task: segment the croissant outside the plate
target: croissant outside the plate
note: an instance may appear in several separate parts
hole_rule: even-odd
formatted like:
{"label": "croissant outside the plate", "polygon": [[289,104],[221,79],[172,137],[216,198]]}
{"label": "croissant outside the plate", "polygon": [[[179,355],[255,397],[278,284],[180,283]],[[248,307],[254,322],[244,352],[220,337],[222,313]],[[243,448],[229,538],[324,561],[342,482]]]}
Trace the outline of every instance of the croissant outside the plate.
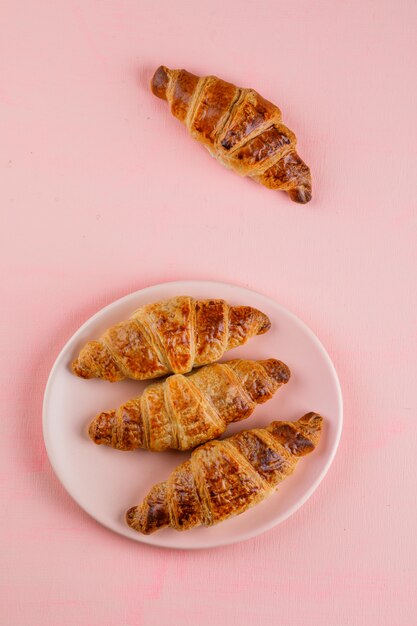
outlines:
{"label": "croissant outside the plate", "polygon": [[208,442],[192,452],[191,458],[177,467],[165,482],[155,485],[144,499],[141,504],[130,509],[126,515],[127,525],[144,534],[149,534],[164,527],[170,527],[176,530],[187,530],[201,525],[210,526],[243,512],[268,497],[284,479],[293,472],[300,458],[314,450],[320,438],[322,423],[322,417],[316,413],[309,413],[295,422],[274,421],[268,427],[243,431],[227,439]]}
{"label": "croissant outside the plate", "polygon": [[208,365],[187,376],[179,374],[168,377],[164,382],[155,383],[147,387],[142,395],[127,402],[116,410],[101,413],[94,418],[89,427],[90,438],[97,444],[105,444],[121,450],[133,450],[139,448],[145,448],[159,451],[169,449],[187,450],[220,436],[226,429],[229,423],[242,420],[250,416],[257,405],[265,402],[271,398],[278,388],[287,383],[290,377],[290,369],[283,363],[273,358],[264,361],[234,360],[227,363]]}
{"label": "croissant outside the plate", "polygon": [[200,77],[185,70],[170,69],[162,65],[156,71],[151,82],[152,92],[158,97],[168,101],[173,115],[185,124],[192,136],[206,147],[212,155],[225,165],[241,175],[250,177],[268,188],[287,191],[292,200],[301,203],[306,203],[311,199],[312,193],[311,175],[308,167],[296,153],[296,135],[281,122],[282,115],[279,108],[265,99],[252,89],[239,88],[214,76]]}
{"label": "croissant outside the plate", "polygon": [[183,374],[189,372],[195,367],[215,362],[223,356],[224,352],[243,344],[252,336],[265,333],[271,326],[269,318],[257,309],[247,306],[231,306],[223,300],[217,299],[197,300],[187,296],[182,296],[146,305],[136,310],[130,318],[110,328],[97,340],[88,342],[81,350],[78,357],[72,364],[72,370],[78,376],[84,378],[101,378],[113,382],[128,378],[140,380],[160,377],[173,372]]}

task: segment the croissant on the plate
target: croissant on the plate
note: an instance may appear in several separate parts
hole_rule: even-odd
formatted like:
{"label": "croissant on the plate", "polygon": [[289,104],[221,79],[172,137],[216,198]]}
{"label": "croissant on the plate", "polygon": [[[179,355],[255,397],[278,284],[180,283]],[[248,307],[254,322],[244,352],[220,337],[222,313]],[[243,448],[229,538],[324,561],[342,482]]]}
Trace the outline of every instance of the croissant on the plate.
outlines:
{"label": "croissant on the plate", "polygon": [[155,378],[171,373],[188,373],[195,367],[215,362],[222,357],[225,351],[243,344],[254,335],[266,333],[271,325],[269,318],[257,309],[247,306],[231,306],[223,300],[218,299],[196,300],[186,295],[143,306],[135,311],[129,319],[109,328],[97,341],[89,341],[82,349],[72,365],[73,373],[83,378],[102,378],[113,382],[128,378],[140,380]]}
{"label": "croissant on the plate", "polygon": [[278,388],[287,383],[290,377],[290,369],[283,363],[272,358],[264,361],[234,360],[226,363],[208,365],[187,376],[179,374],[170,376],[163,382],[156,383],[147,387],[142,395],[126,402],[116,410],[103,412],[95,417],[89,426],[89,434],[94,443],[107,445],[122,450],[131,450],[143,448],[159,451],[169,449],[189,450],[205,442],[220,436],[226,429],[229,423],[242,420],[250,416],[257,405],[265,402],[271,398]]}
{"label": "croissant on the plate", "polygon": [[296,135],[281,122],[282,115],[279,108],[265,99],[252,89],[239,88],[214,76],[200,77],[185,70],[170,69],[162,65],[156,71],[151,82],[151,89],[156,96],[168,101],[173,115],[185,124],[192,136],[206,147],[213,156],[226,166],[244,176],[248,176],[270,189],[286,190],[292,200],[301,203],[307,203],[312,197],[311,173],[308,167],[296,153]]}
{"label": "croissant on the plate", "polygon": [[263,500],[273,492],[278,485],[294,471],[300,457],[314,451],[320,437],[323,418],[316,413],[309,413],[295,422],[274,421],[268,427],[243,431],[227,439],[208,442],[192,452],[190,459],[180,465],[172,472],[167,481],[155,485],[144,499],[141,504],[130,509],[125,516],[128,525],[141,533],[149,534],[164,527],[170,527],[177,530],[187,530],[201,525],[210,526],[243,512]]}

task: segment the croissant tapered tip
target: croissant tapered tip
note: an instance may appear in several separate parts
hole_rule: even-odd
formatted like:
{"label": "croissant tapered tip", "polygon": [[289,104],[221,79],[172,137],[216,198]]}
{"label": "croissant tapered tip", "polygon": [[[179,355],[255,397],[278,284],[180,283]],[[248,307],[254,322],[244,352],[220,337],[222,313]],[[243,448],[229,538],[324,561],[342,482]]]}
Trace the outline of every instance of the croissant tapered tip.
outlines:
{"label": "croissant tapered tip", "polygon": [[102,412],[93,419],[89,426],[88,433],[93,442],[99,445],[111,445],[112,441],[114,421],[115,421],[115,410]]}
{"label": "croissant tapered tip", "polygon": [[102,378],[114,382],[124,379],[124,375],[118,366],[105,344],[99,340],[87,342],[80,352],[77,359],[72,364],[72,370],[74,374],[82,378]]}
{"label": "croissant tapered tip", "polygon": [[310,453],[314,450],[320,440],[323,418],[317,413],[311,412],[301,417],[297,422],[291,422],[275,421],[270,424],[267,430],[295,456],[300,457]]}
{"label": "croissant tapered tip", "polygon": [[269,359],[260,362],[267,372],[277,383],[281,384],[285,384],[289,381],[291,376],[291,372],[289,368],[286,364],[281,361],[274,359]]}
{"label": "croissant tapered tip", "polygon": [[312,430],[317,431],[321,429],[323,421],[323,417],[319,414],[315,412],[309,412],[299,419],[298,422],[300,424],[304,427],[308,427]]}
{"label": "croissant tapered tip", "polygon": [[135,524],[137,508],[135,505],[135,507],[131,507],[126,513],[125,518],[126,522],[131,528],[135,528]]}
{"label": "croissant tapered tip", "polygon": [[263,334],[270,330],[271,326],[271,322],[268,316],[260,311],[258,311],[259,315],[259,329],[257,334]]}
{"label": "croissant tapered tip", "polygon": [[94,376],[91,370],[84,368],[82,363],[78,358],[71,363],[71,369],[73,373],[77,376],[81,378],[88,379],[93,377]]}
{"label": "croissant tapered tip", "polygon": [[315,412],[309,412],[299,419],[297,423],[300,429],[304,436],[311,440],[315,447],[320,439],[323,423],[323,417],[319,414]]}
{"label": "croissant tapered tip", "polygon": [[125,520],[128,526],[134,530],[143,534],[147,535],[152,533],[155,529],[149,527],[141,521],[140,507],[134,506],[127,511],[125,515]]}
{"label": "croissant tapered tip", "polygon": [[154,95],[162,99],[168,99],[166,94],[169,83],[169,69],[164,66],[160,66],[155,72],[151,81],[151,89]]}
{"label": "croissant tapered tip", "polygon": [[306,204],[311,200],[312,196],[311,186],[306,186],[302,185],[288,191],[290,198],[294,201],[301,204]]}
{"label": "croissant tapered tip", "polygon": [[[170,516],[165,512],[165,516],[159,517],[158,514],[158,510],[154,516],[155,511],[151,511],[144,515],[141,505],[129,508],[125,515],[125,521],[130,528],[145,535],[149,535],[157,530],[166,526]],[[154,487],[151,492],[154,490]]]}

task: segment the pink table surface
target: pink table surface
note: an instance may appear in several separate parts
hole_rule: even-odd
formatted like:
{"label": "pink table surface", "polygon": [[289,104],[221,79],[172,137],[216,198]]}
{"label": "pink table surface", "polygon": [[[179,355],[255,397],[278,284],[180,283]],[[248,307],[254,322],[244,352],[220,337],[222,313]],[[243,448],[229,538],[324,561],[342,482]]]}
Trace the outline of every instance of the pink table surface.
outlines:
{"label": "pink table surface", "polygon": [[[206,3],[117,1],[5,0],[0,3],[1,237],[1,428],[0,485],[1,507],[0,622],[5,625],[117,626],[208,625],[230,623],[335,626],[411,626],[417,622],[416,455],[417,242],[416,169],[416,3],[411,0],[265,2],[212,0]],[[210,551],[190,553],[152,549],[112,534],[92,520],[71,500],[52,472],[41,436],[41,406],[47,375],[62,345],[86,318],[121,295],[158,282],[185,278],[230,281],[271,296],[305,320],[328,348],[340,375],[345,404],[345,427],[337,458],[324,482],[302,509],[278,528],[245,543]],[[285,194],[270,192],[223,169],[198,145],[147,88],[153,70],[161,63],[202,73],[215,73],[244,86],[252,86],[281,106],[286,123],[298,133],[300,153],[312,167],[315,199],[307,207],[291,203]]]}

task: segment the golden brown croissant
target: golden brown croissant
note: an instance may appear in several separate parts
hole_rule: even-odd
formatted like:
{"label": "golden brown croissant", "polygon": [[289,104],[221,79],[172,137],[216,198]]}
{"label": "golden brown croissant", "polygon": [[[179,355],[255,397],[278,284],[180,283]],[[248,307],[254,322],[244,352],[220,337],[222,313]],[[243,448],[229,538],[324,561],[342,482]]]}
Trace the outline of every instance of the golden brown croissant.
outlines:
{"label": "golden brown croissant", "polygon": [[267,316],[258,310],[248,306],[231,306],[221,299],[197,300],[187,296],[182,296],[144,306],[135,311],[131,318],[110,328],[97,340],[88,342],[72,365],[73,373],[84,378],[102,378],[113,382],[127,378],[141,380],[160,377],[169,373],[189,373],[192,368],[214,362],[221,358],[225,351],[243,344],[252,336],[265,333],[272,326]]}
{"label": "golden brown croissant", "polygon": [[316,413],[309,413],[295,422],[274,421],[266,428],[243,431],[227,439],[208,442],[193,451],[190,459],[177,467],[166,481],[154,486],[139,506],[131,508],[126,515],[127,524],[141,533],[148,534],[167,526],[178,530],[185,530],[202,525],[210,526],[243,512],[269,496],[281,482],[293,472],[300,457],[312,452],[318,443],[321,433],[322,417]]}
{"label": "golden brown croissant", "polygon": [[156,71],[151,82],[151,89],[156,96],[169,102],[172,114],[185,124],[192,136],[206,147],[212,155],[225,165],[241,175],[250,177],[270,189],[280,189],[288,192],[292,200],[301,203],[307,203],[311,198],[311,175],[308,167],[296,153],[296,135],[281,123],[281,112],[278,107],[263,98],[253,89],[241,89],[214,76],[198,77],[184,70],[173,70],[161,65]]}
{"label": "golden brown croissant", "polygon": [[133,450],[137,448],[145,448],[158,451],[172,449],[189,450],[207,441],[220,436],[226,429],[229,423],[242,420],[250,416],[257,405],[265,402],[270,399],[280,386],[287,383],[290,377],[290,370],[285,364],[274,359],[260,361],[234,360],[227,363],[208,365],[187,376],[179,374],[168,377],[165,381],[148,386],[142,395],[127,402],[116,410],[101,413],[94,418],[89,427],[89,435],[95,443],[108,445],[121,450]]}

